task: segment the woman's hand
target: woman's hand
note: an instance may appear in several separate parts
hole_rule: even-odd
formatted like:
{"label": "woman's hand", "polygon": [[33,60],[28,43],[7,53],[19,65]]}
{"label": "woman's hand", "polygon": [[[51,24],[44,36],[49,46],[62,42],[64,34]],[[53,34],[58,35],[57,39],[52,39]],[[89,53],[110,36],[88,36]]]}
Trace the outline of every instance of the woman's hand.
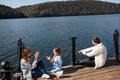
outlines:
{"label": "woman's hand", "polygon": [[34,60],[36,60],[36,62],[38,58],[40,54],[41,53],[37,52],[34,54]]}

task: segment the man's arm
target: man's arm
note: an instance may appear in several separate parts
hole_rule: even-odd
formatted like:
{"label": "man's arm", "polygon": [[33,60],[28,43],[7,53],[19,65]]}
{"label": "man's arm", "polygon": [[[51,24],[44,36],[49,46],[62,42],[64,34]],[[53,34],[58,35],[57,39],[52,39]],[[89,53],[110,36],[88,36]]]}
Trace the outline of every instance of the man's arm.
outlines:
{"label": "man's arm", "polygon": [[91,52],[94,48],[95,47],[91,47],[89,48],[83,49],[77,52],[80,53],[86,53]]}
{"label": "man's arm", "polygon": [[96,50],[93,50],[93,51],[86,53],[88,52],[82,52],[83,54],[89,57],[91,57],[99,54],[98,53]]}
{"label": "man's arm", "polygon": [[89,57],[91,57],[99,54],[99,49],[94,46],[86,49],[85,49],[78,51],[81,53]]}

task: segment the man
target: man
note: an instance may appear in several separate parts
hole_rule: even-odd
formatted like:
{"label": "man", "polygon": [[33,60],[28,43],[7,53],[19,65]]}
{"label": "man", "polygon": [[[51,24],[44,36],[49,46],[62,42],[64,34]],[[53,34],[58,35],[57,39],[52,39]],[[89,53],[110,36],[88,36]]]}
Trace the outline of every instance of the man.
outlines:
{"label": "man", "polygon": [[95,57],[95,63],[94,61],[95,65],[94,69],[96,69],[104,66],[104,65],[106,61],[107,55],[107,51],[105,46],[101,43],[99,38],[98,37],[94,37],[92,40],[92,44],[95,46],[89,48],[78,51],[78,52],[83,54],[89,57]]}

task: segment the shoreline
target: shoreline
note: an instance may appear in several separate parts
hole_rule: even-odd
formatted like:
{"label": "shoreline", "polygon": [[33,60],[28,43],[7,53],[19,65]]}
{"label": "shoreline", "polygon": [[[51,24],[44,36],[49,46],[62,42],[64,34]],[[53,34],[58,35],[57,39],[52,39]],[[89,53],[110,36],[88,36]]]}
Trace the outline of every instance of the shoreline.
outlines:
{"label": "shoreline", "polygon": [[82,15],[78,15],[68,16],[70,15],[66,16],[53,16],[41,17],[32,17],[20,18],[8,18],[0,19],[1,20],[8,20],[12,19],[10,20],[15,19],[28,19],[41,18],[50,18],[63,17],[71,17],[84,16],[99,16],[112,15],[120,15],[120,13],[117,13],[113,14],[95,14],[91,15],[93,14]]}

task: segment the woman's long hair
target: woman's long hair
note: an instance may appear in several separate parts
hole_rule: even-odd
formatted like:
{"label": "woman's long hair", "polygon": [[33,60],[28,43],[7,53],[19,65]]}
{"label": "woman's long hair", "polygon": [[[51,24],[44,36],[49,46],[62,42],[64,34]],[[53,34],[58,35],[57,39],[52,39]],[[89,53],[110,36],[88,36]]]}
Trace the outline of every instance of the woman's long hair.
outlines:
{"label": "woman's long hair", "polygon": [[29,61],[30,49],[28,48],[24,48],[22,52],[22,58],[26,60],[27,61]]}

